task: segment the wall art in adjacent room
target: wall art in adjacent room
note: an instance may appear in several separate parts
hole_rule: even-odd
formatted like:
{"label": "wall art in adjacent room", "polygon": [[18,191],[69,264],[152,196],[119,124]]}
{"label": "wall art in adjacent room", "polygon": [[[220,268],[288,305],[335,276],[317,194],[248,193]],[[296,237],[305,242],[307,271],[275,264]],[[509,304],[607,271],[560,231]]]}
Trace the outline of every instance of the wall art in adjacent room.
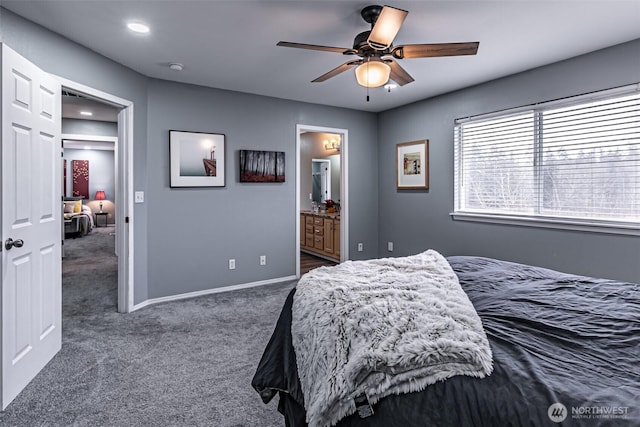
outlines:
{"label": "wall art in adjacent room", "polygon": [[73,181],[72,196],[77,197],[81,197],[85,199],[89,199],[89,160],[71,160],[72,168],[72,177]]}

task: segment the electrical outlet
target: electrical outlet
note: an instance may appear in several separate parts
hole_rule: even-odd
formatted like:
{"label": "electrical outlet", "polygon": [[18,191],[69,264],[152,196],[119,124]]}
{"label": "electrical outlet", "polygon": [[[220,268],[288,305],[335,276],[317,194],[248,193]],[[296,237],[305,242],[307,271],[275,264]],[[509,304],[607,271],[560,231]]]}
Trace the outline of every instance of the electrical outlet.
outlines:
{"label": "electrical outlet", "polygon": [[236,267],[236,263],[235,259],[229,259],[228,265],[230,270],[234,270]]}
{"label": "electrical outlet", "polygon": [[358,252],[362,252],[363,250],[363,243],[358,243],[357,248]]}
{"label": "electrical outlet", "polygon": [[262,266],[266,265],[266,255],[261,255],[260,258],[260,265]]}
{"label": "electrical outlet", "polygon": [[393,242],[389,241],[388,244],[388,251],[391,252],[393,251]]}

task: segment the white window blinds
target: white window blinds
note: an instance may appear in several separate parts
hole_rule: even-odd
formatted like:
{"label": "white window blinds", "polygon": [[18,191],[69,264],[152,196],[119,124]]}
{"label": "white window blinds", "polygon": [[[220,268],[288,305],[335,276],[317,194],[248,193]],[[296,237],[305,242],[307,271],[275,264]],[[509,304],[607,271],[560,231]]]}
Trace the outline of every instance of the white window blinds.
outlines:
{"label": "white window blinds", "polygon": [[578,220],[640,223],[640,94],[635,86],[621,94],[581,97],[539,105],[482,118],[460,120],[455,127],[455,181],[456,212],[482,213],[500,215],[515,215]]}

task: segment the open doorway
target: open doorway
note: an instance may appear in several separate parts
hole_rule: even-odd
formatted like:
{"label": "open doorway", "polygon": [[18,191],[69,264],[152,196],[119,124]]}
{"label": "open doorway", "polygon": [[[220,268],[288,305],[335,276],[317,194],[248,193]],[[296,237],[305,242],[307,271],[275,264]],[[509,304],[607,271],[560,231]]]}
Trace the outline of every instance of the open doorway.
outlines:
{"label": "open doorway", "polygon": [[348,259],[348,219],[347,146],[348,130],[313,126],[297,125],[296,212],[297,223],[296,272],[297,277],[313,268],[322,265],[332,265]]}
{"label": "open doorway", "polygon": [[[64,123],[72,113],[62,113],[62,127],[63,139],[79,144],[89,144],[103,149],[111,144],[113,149],[112,182],[102,179],[101,184],[104,188],[93,187],[94,192],[88,191],[89,202],[99,215],[94,215],[95,225],[104,225],[113,227],[115,253],[117,257],[117,312],[129,312],[134,310],[133,289],[133,225],[129,220],[129,213],[133,211],[132,189],[133,171],[132,163],[133,117],[133,103],[129,101],[60,77],[55,77],[62,83],[63,92],[71,97],[63,97],[62,111],[72,109],[78,118],[82,111],[89,111],[83,108],[90,105],[95,116],[85,116],[85,123]],[[106,135],[101,135],[94,129],[103,129]],[[88,119],[101,118],[90,125]],[[95,200],[104,197],[104,201]],[[90,133],[87,129],[93,129]]]}

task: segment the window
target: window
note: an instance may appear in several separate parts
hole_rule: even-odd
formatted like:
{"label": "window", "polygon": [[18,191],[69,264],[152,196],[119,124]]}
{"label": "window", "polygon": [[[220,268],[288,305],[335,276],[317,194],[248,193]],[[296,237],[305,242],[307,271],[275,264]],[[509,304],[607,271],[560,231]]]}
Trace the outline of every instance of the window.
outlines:
{"label": "window", "polygon": [[640,93],[637,86],[546,103],[495,114],[455,121],[455,219],[522,221],[532,225],[575,226],[579,228],[601,228],[594,231],[640,232]]}

